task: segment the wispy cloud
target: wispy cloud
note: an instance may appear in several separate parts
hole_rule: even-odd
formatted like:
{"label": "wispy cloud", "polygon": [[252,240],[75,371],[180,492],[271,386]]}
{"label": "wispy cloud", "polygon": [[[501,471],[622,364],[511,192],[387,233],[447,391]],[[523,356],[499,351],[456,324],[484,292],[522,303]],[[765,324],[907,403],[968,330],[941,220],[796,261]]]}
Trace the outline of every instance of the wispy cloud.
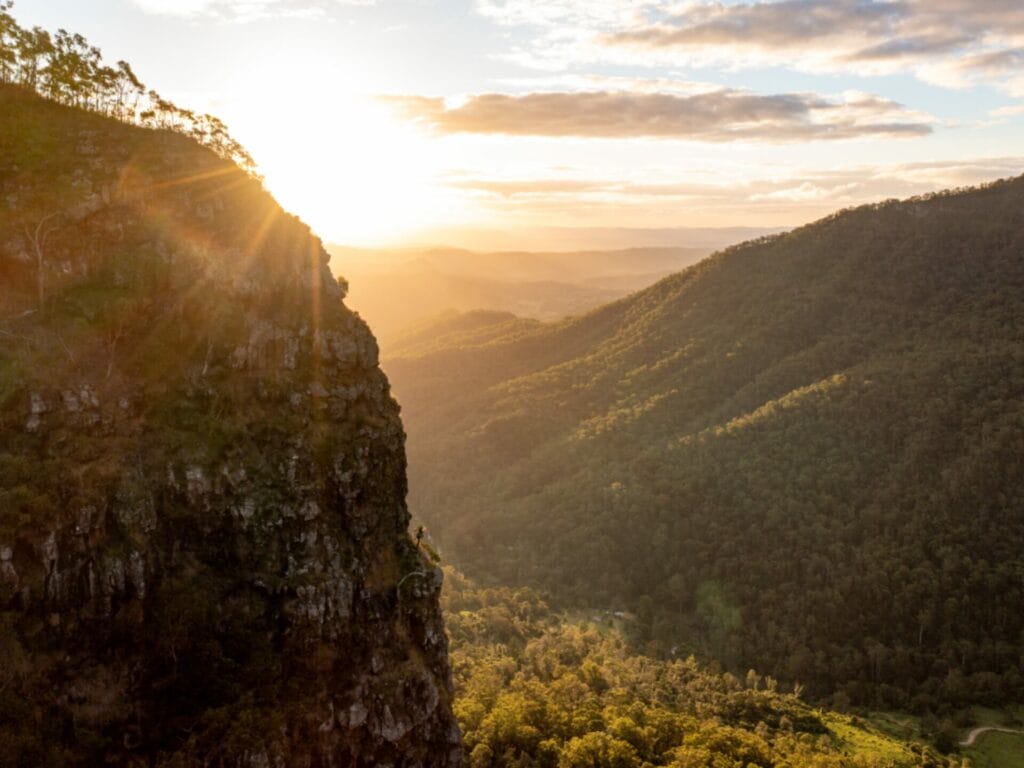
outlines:
{"label": "wispy cloud", "polygon": [[998,118],[1005,118],[1024,115],[1024,104],[1020,104],[1016,105],[1013,105],[1001,107],[991,110],[989,114],[993,117]]}
{"label": "wispy cloud", "polygon": [[582,2],[573,0],[477,0],[476,7],[479,13],[499,23],[508,25],[555,26],[604,27],[631,23],[642,20],[647,13],[656,9],[659,3],[648,0],[589,0]]}
{"label": "wispy cloud", "polygon": [[792,224],[811,220],[838,208],[923,194],[947,188],[975,185],[1020,174],[1024,169],[1024,157],[997,157],[951,161],[875,166],[859,166],[833,171],[816,171],[796,169],[767,178],[717,183],[678,181],[653,182],[624,179],[563,176],[552,169],[552,177],[495,178],[464,172],[450,175],[444,185],[472,194],[498,214],[525,206],[536,214],[556,214],[582,210],[614,213],[616,220],[628,220],[633,212],[642,213],[656,207],[661,211],[678,210],[678,222],[694,224],[704,215],[715,221],[734,220],[740,214],[744,221],[787,221]]}
{"label": "wispy cloud", "polygon": [[1024,171],[1024,157],[997,157],[949,161],[898,164],[889,166],[858,166],[836,171],[812,171],[796,169],[769,179],[753,180],[740,185],[682,182],[639,182],[634,179],[600,179],[575,177],[525,178],[492,178],[474,175],[467,171],[452,174],[444,183],[448,186],[503,197],[597,194],[622,196],[746,200],[799,200],[844,199],[912,196],[946,188],[975,185],[1001,178],[1016,176]]}
{"label": "wispy cloud", "polygon": [[132,1],[144,11],[155,14],[181,16],[192,16],[207,12],[214,4],[214,0],[157,0],[134,0]]}
{"label": "wispy cloud", "polygon": [[643,65],[715,66],[731,68],[781,66],[802,70],[880,74],[910,71],[924,81],[956,88],[983,81],[1013,93],[1024,87],[1019,77],[1024,39],[1024,4],[1018,0],[762,0],[726,4],[715,0],[661,1],[599,0],[593,4],[565,0],[477,0],[478,11],[503,24],[529,25],[539,30],[530,41],[508,52],[507,58],[541,69],[556,69],[587,61],[606,60]]}
{"label": "wispy cloud", "polygon": [[332,8],[343,6],[362,6],[375,5],[379,0],[132,0],[135,4],[148,13],[163,15],[185,17],[194,17],[201,16],[233,21],[247,21],[270,17],[307,18],[323,16]]}
{"label": "wispy cloud", "polygon": [[517,91],[543,92],[562,91],[626,91],[636,93],[656,93],[682,95],[692,95],[722,90],[722,85],[703,81],[699,81],[668,73],[663,77],[650,77],[646,78],[604,74],[557,73],[547,75],[501,79],[499,83]]}
{"label": "wispy cloud", "polygon": [[818,41],[833,41],[855,35],[866,41],[887,34],[892,26],[896,4],[854,0],[782,0],[778,2],[729,5],[714,3],[693,4],[679,13],[667,15],[661,22],[644,23],[609,36],[607,42],[659,47],[694,48],[725,46],[741,46],[766,50],[804,48]]}
{"label": "wispy cloud", "polygon": [[519,95],[488,93],[470,96],[453,105],[443,99],[420,96],[382,96],[407,117],[443,134],[465,133],[528,136],[600,138],[654,138],[722,142],[738,141],[771,142],[847,139],[869,137],[918,137],[932,132],[929,116],[907,110],[893,101],[852,91],[835,100],[804,93],[762,95],[731,88],[688,95],[619,91],[554,92]]}

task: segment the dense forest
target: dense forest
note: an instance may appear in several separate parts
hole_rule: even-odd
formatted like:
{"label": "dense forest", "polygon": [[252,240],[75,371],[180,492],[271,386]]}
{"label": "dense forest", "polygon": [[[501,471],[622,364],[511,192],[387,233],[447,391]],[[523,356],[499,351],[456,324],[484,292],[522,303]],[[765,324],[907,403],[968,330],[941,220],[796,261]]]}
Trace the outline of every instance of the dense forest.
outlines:
{"label": "dense forest", "polygon": [[530,329],[505,319],[506,337],[471,324],[441,350],[427,332],[386,365],[408,429],[412,509],[431,527],[446,557],[481,583],[542,586],[563,604],[629,612],[637,617],[637,642],[651,654],[693,653],[741,672],[751,665],[788,683],[802,683],[810,697],[919,709],[1024,700],[1024,562],[1024,344],[1024,177],[975,189],[845,211],[790,233],[735,246],[646,290],[577,319]]}
{"label": "dense forest", "polygon": [[[742,677],[700,666],[693,657],[659,660],[634,654],[612,618],[571,620],[553,611],[539,594],[527,588],[480,588],[448,568],[444,598],[457,696],[456,711],[463,729],[467,762],[470,768],[542,767],[559,768],[634,768],[664,766],[679,768],[746,768],[757,767],[848,768],[969,765],[956,757],[946,758],[918,732],[891,734],[863,717],[810,707],[797,693],[780,689],[776,680],[749,669]],[[957,742],[952,722],[933,724],[933,742],[952,752]]]}
{"label": "dense forest", "polygon": [[55,34],[38,27],[27,29],[20,26],[12,16],[13,0],[2,0],[0,4],[0,84],[17,85],[64,105],[82,108],[129,123],[147,127],[171,130],[184,134],[213,149],[221,156],[234,162],[251,174],[255,174],[255,162],[243,146],[232,137],[223,121],[213,115],[195,112],[178,106],[141,82],[128,62],[122,60],[111,66],[105,65],[100,49],[92,45],[80,34],[60,29]]}

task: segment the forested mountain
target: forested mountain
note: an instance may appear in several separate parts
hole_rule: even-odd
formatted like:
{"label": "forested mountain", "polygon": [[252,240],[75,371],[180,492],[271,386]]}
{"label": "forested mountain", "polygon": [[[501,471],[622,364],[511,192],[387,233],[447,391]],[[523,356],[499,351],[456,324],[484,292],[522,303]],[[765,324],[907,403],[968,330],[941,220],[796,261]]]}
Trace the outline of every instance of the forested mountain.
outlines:
{"label": "forested mountain", "polygon": [[808,686],[808,694],[907,707],[1023,698],[1024,628],[1024,287],[1024,177],[981,188],[848,210],[792,232],[732,247],[635,295],[576,319],[526,330],[506,320],[511,334],[458,335],[442,350],[430,339],[386,364],[409,432],[412,509],[431,527],[446,555],[481,582],[544,586],[565,603],[633,611],[649,652],[695,652],[739,670],[749,667]]}

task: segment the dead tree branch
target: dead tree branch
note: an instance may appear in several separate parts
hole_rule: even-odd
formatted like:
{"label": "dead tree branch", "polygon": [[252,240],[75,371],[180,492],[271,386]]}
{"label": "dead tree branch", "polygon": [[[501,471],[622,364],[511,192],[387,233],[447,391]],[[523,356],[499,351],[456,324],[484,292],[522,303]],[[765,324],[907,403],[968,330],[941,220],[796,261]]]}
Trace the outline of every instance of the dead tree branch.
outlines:
{"label": "dead tree branch", "polygon": [[46,227],[47,222],[58,216],[60,212],[55,212],[43,217],[32,231],[27,224],[23,225],[24,232],[35,252],[37,271],[37,286],[39,311],[42,312],[45,300],[45,248],[48,238],[55,231],[56,226]]}

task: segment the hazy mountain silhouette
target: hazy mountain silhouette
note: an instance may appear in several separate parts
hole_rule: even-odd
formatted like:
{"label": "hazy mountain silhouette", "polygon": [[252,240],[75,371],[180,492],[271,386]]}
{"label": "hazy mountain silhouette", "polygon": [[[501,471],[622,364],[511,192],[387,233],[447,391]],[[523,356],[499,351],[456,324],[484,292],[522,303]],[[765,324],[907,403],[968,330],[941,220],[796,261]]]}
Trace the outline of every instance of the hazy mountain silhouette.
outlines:
{"label": "hazy mountain silhouette", "polygon": [[411,326],[447,311],[493,310],[511,312],[524,317],[549,320],[578,315],[648,285],[670,273],[695,262],[710,252],[703,248],[657,248],[616,251],[479,253],[447,248],[389,251],[335,247],[331,249],[333,271],[344,276],[350,286],[349,302],[372,326],[388,356],[392,340]]}

